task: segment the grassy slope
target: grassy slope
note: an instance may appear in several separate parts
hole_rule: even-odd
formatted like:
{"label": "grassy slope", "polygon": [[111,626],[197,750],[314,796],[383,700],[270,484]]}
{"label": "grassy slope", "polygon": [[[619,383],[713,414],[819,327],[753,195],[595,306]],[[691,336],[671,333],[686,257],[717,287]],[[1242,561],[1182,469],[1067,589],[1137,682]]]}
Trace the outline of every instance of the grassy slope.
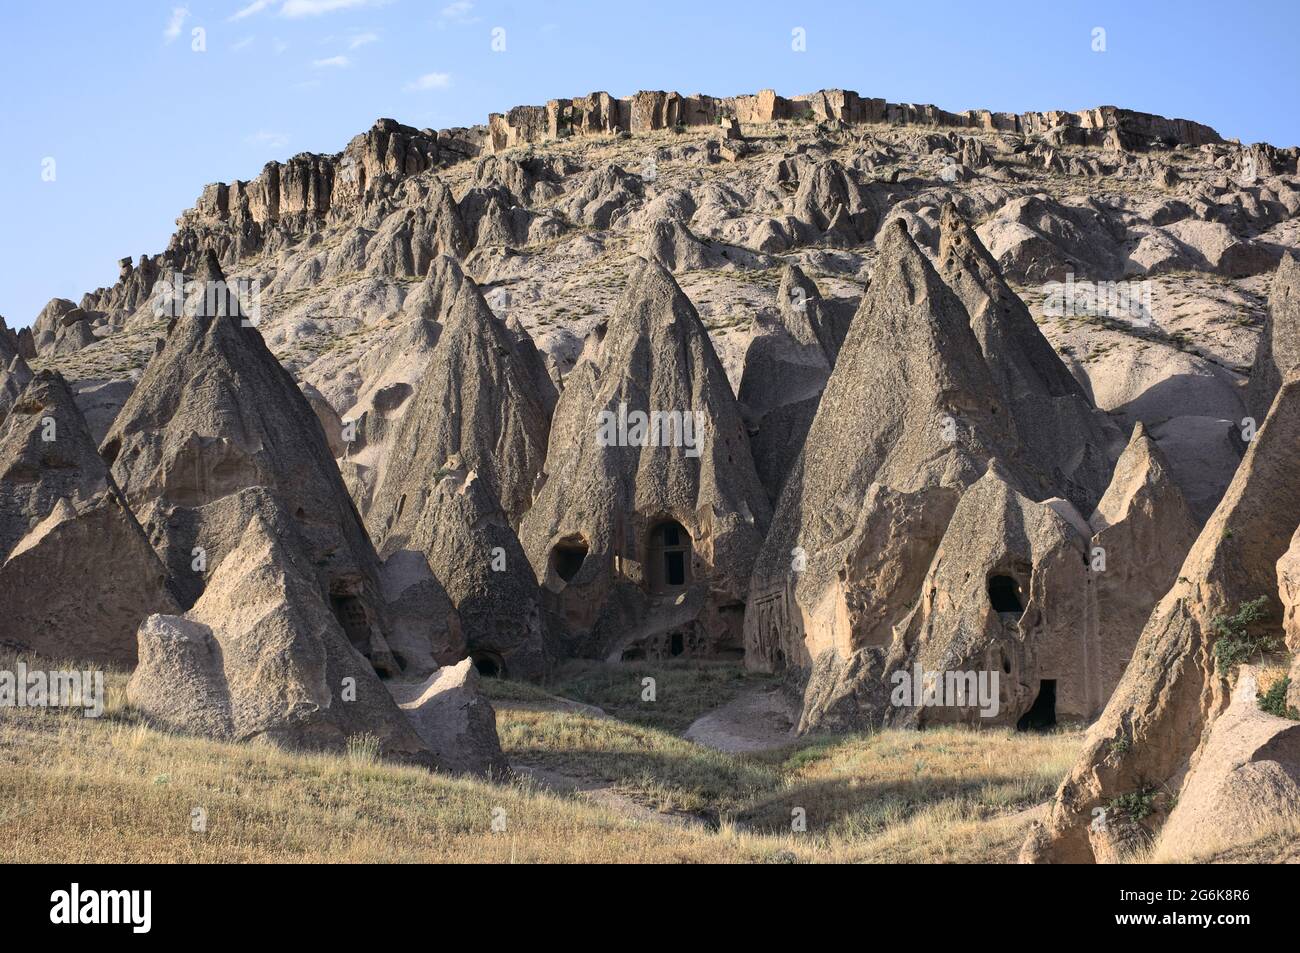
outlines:
{"label": "grassy slope", "polygon": [[[916,860],[1011,860],[1030,818],[1024,809],[1045,799],[1067,768],[1080,741],[1078,734],[1041,735],[943,730],[818,740],[759,756],[738,757],[710,751],[676,737],[689,710],[721,703],[748,681],[719,667],[677,665],[658,682],[660,706],[630,716],[639,704],[640,669],[609,673],[607,679],[580,667],[561,676],[588,685],[585,699],[616,710],[626,701],[625,720],[537,709],[546,694],[526,686],[493,684],[503,744],[511,757],[570,775],[606,780],[620,794],[650,808],[696,815],[707,823],[683,826],[638,819],[584,798],[555,795],[526,780],[496,786],[343,756],[289,754],[261,746],[226,745],[160,733],[140,723],[123,704],[124,675],[110,676],[108,712],[98,722],[71,715],[3,710],[0,723],[0,861],[386,861],[703,862]],[[807,812],[807,833],[790,833],[790,811],[797,806]],[[206,811],[207,832],[190,830],[194,810]],[[492,832],[493,811],[503,808],[507,831]]]}

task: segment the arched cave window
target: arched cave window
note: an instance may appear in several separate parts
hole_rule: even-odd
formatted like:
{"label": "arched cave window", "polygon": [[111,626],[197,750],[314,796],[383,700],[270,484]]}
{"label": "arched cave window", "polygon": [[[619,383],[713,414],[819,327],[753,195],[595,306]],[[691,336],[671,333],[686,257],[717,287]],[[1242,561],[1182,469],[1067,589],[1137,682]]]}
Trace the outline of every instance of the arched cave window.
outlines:
{"label": "arched cave window", "polygon": [[1056,725],[1056,680],[1042,679],[1040,683],[1039,693],[1032,706],[1017,722],[1017,731],[1044,731]]}
{"label": "arched cave window", "polygon": [[471,652],[471,661],[480,676],[490,678],[505,678],[505,666],[502,658],[498,653],[487,651]]}
{"label": "arched cave window", "polygon": [[576,577],[584,562],[589,550],[588,544],[581,538],[563,540],[557,543],[552,550],[552,564],[556,573],[560,579],[567,583]]}
{"label": "arched cave window", "polygon": [[690,581],[691,546],[689,534],[679,523],[669,520],[656,525],[651,531],[647,550],[647,570],[652,591],[660,592],[685,587]]}
{"label": "arched cave window", "polygon": [[1001,613],[1014,613],[1018,618],[1023,612],[1020,587],[1016,580],[1010,576],[1004,575],[994,575],[989,577],[988,584],[988,593],[990,602],[994,611]]}

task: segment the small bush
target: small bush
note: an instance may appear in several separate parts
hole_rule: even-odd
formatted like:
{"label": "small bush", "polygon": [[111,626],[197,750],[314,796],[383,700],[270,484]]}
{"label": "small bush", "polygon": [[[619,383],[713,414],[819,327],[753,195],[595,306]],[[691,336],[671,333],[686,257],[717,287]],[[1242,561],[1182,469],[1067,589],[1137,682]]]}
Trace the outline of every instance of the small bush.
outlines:
{"label": "small bush", "polygon": [[1290,678],[1282,678],[1274,683],[1266,692],[1257,693],[1257,703],[1260,710],[1276,716],[1293,720],[1300,720],[1300,712],[1295,707],[1286,705],[1286,697],[1290,682]]}
{"label": "small bush", "polygon": [[1218,670],[1222,673],[1258,654],[1277,649],[1277,638],[1269,633],[1259,634],[1250,632],[1251,627],[1268,618],[1268,598],[1262,596],[1256,599],[1241,604],[1234,615],[1216,617],[1213,622],[1213,629],[1217,637],[1214,650]]}
{"label": "small bush", "polygon": [[1156,793],[1154,789],[1142,789],[1121,795],[1110,801],[1110,810],[1136,822],[1140,822],[1154,811]]}

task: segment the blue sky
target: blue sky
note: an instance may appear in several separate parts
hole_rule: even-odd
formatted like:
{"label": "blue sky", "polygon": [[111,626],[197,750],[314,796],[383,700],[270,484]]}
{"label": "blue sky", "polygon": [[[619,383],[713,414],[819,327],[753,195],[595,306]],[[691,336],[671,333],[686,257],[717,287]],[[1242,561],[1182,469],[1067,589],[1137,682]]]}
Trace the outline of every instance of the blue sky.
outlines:
{"label": "blue sky", "polygon": [[[603,89],[620,96],[648,87],[726,96],[770,87],[788,95],[836,86],[895,101],[931,102],[952,110],[979,107],[1015,111],[1113,104],[1206,122],[1226,135],[1283,146],[1300,143],[1300,59],[1294,51],[1300,8],[1295,2],[1074,2],[765,2],[595,2],[452,0],[65,0],[55,3],[6,0],[0,12],[0,311],[12,326],[27,325],[51,296],[71,297],[116,280],[118,258],[163,250],[179,213],[194,202],[206,182],[253,178],[266,162],[304,151],[335,152],[383,115],[422,128],[482,123],[490,111]],[[806,52],[790,49],[795,27],[806,31]],[[491,50],[492,29],[505,29],[505,51]],[[1105,52],[1092,50],[1096,27],[1105,29]],[[204,50],[196,51],[193,30],[202,29]]]}

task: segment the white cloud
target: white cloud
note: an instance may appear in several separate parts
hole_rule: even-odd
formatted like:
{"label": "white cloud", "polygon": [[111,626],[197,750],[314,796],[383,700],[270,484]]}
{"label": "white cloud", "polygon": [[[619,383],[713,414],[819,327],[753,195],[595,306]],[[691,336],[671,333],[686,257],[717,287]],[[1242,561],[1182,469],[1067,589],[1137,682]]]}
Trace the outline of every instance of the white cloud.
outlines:
{"label": "white cloud", "polygon": [[451,81],[451,76],[447,73],[432,72],[422,75],[414,81],[406,85],[405,90],[410,91],[424,91],[447,88]]}
{"label": "white cloud", "polygon": [[444,20],[448,20],[458,23],[471,23],[478,22],[479,18],[470,16],[474,6],[472,0],[456,0],[441,9],[440,15]]}
{"label": "white cloud", "polygon": [[289,137],[282,133],[261,130],[244,138],[248,144],[271,149],[282,149],[288,145]]}
{"label": "white cloud", "polygon": [[379,38],[378,34],[370,32],[355,35],[350,38],[349,49],[355,49],[368,44],[378,42]]}
{"label": "white cloud", "polygon": [[242,8],[228,18],[228,21],[236,21],[254,15],[263,11],[271,4],[272,0],[253,0],[254,1]]}
{"label": "white cloud", "polygon": [[238,41],[231,46],[232,51],[241,51],[252,45],[255,40],[255,36],[249,36]]}
{"label": "white cloud", "polygon": [[171,43],[179,36],[184,22],[189,15],[189,11],[187,7],[172,7],[171,16],[164,31],[164,39],[166,43]]}
{"label": "white cloud", "polygon": [[280,16],[290,18],[297,18],[315,16],[336,11],[361,7],[382,5],[388,0],[285,0],[279,11]]}
{"label": "white cloud", "polygon": [[351,64],[349,58],[342,55],[338,55],[332,57],[314,60],[312,64],[314,68],[348,68]]}

